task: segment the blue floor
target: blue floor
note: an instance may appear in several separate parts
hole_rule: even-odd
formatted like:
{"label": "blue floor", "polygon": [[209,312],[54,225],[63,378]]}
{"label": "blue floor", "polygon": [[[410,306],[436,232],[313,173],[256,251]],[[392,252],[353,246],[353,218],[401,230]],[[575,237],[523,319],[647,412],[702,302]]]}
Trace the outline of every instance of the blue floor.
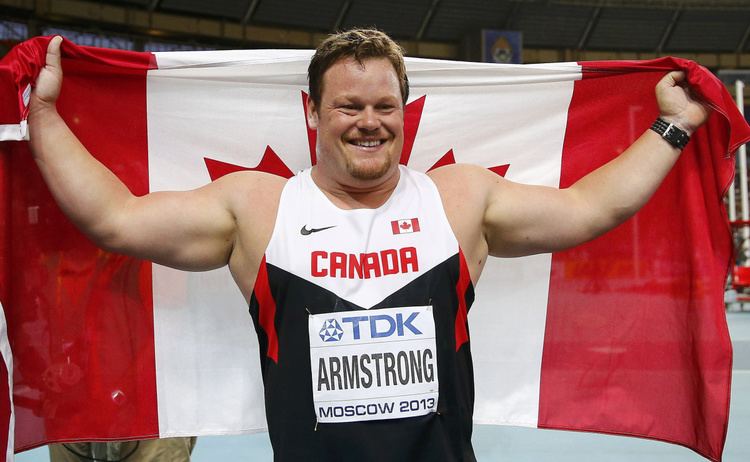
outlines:
{"label": "blue floor", "polygon": [[[474,434],[475,450],[480,461],[544,461],[567,462],[594,461],[685,462],[706,460],[691,451],[682,447],[648,440],[584,433],[477,425]],[[750,312],[727,314],[735,355],[729,428],[726,447],[724,453],[724,462],[750,462]],[[272,461],[272,454],[266,433],[254,435],[213,437],[203,437],[199,439],[192,458],[193,462],[238,461]],[[16,455],[16,462],[48,462],[47,448],[39,448]]]}

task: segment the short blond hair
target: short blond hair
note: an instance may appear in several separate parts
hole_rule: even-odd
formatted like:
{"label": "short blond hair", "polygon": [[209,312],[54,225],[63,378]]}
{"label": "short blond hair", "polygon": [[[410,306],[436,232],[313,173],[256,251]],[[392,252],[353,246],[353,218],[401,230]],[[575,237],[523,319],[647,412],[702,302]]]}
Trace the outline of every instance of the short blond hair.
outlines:
{"label": "short blond hair", "polygon": [[403,55],[403,48],[382,31],[375,29],[352,29],[331,35],[318,46],[308,68],[309,94],[315,105],[319,107],[323,88],[323,74],[339,60],[351,57],[361,64],[368,58],[387,58],[392,65],[398,78],[403,103],[406,104],[409,93],[409,87]]}

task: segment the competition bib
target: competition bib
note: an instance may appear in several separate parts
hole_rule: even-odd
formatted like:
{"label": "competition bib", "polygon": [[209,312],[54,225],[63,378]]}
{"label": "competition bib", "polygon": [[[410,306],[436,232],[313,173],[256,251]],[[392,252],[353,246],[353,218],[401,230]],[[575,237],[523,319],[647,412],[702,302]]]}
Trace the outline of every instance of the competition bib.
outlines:
{"label": "competition bib", "polygon": [[309,315],[308,328],[309,332],[313,398],[317,420],[321,423],[335,423],[413,417],[437,411],[438,393],[438,374],[434,320],[431,306],[420,306]]}

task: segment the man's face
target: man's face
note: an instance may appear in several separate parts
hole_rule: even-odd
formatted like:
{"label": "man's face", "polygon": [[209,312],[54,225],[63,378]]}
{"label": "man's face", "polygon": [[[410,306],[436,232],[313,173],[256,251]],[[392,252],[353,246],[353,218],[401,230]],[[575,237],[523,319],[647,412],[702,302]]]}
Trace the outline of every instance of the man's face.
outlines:
{"label": "man's face", "polygon": [[350,57],[337,62],[324,73],[320,105],[308,104],[308,121],[311,127],[318,130],[317,143],[318,163],[326,172],[337,176],[343,173],[357,180],[376,180],[397,168],[403,144],[403,107],[398,78],[390,62],[385,58],[366,59],[361,65]]}

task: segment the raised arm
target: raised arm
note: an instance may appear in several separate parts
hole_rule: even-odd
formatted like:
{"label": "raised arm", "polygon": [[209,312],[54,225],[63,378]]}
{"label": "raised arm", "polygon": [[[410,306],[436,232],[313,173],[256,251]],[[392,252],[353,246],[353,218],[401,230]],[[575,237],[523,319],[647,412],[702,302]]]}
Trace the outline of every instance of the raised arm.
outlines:
{"label": "raised arm", "polygon": [[[574,246],[594,238],[623,222],[641,208],[653,194],[679,157],[680,151],[652,130],[647,130],[633,144],[615,159],[582,178],[569,188],[560,190],[552,188],[523,186],[493,178],[494,184],[491,188],[484,217],[484,222],[489,252],[494,255],[511,256],[553,251]],[[691,134],[707,119],[708,111],[702,104],[691,97],[690,90],[685,85],[685,74],[677,71],[666,74],[656,86],[655,91],[661,118]]]}
{"label": "raised arm", "polygon": [[[679,157],[680,151],[652,130],[647,130],[632,145],[615,159],[582,178],[569,188],[563,189],[519,184],[504,179],[480,167],[460,165],[438,169],[430,174],[440,189],[450,219],[461,245],[469,259],[473,277],[477,278],[486,255],[510,257],[555,251],[571,247],[592,239],[615,227],[631,216],[647,202]],[[661,118],[691,134],[707,119],[708,109],[691,97],[683,72],[670,72],[658,83],[655,90]]]}
{"label": "raised arm", "polygon": [[214,268],[227,264],[236,238],[236,222],[232,209],[230,191],[237,179],[228,178],[190,192],[159,192],[140,197],[135,197],[116,176],[92,156],[71,131],[56,110],[56,102],[61,90],[62,78],[60,51],[61,37],[54,37],[47,50],[46,65],[41,71],[31,96],[29,117],[30,145],[34,158],[51,192],[66,215],[98,245],[106,249],[149,259],[166,265],[184,269],[198,270]]}

